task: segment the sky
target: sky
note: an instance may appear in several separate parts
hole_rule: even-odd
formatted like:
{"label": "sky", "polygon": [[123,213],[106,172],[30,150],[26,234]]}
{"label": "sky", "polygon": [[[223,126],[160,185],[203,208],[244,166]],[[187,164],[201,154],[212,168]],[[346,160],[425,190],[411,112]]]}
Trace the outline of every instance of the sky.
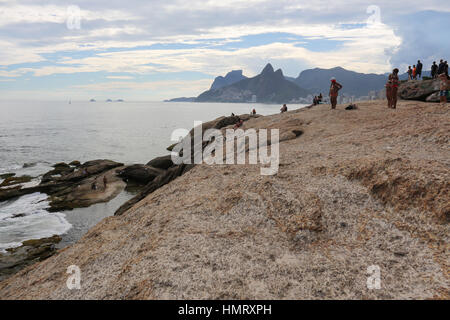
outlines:
{"label": "sky", "polygon": [[329,68],[340,66],[353,71],[368,73],[385,73],[396,67],[403,71],[421,59],[427,71],[432,61],[450,58],[450,0],[384,0],[380,1],[276,0],[93,0],[70,1],[40,0],[0,0],[0,100],[26,99],[51,100],[124,99],[128,101],[159,101],[167,98],[196,96],[209,88],[214,78],[233,70],[242,69],[246,76],[256,76],[269,61],[276,69],[281,68],[285,75],[295,77],[303,70],[316,67]]}

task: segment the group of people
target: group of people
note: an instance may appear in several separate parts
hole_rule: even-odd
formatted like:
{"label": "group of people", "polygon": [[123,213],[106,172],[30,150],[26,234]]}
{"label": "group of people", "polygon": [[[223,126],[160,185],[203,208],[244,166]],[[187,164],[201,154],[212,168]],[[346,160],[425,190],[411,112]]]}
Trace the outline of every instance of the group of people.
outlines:
{"label": "group of people", "polygon": [[448,62],[441,59],[439,65],[436,64],[436,61],[434,61],[431,67],[431,76],[433,79],[437,78],[440,74],[444,74],[448,77],[449,76],[448,71]]}
{"label": "group of people", "polygon": [[321,103],[323,98],[322,93],[320,93],[319,96],[314,96],[313,103],[313,105],[317,105]]}
{"label": "group of people", "polygon": [[[439,65],[434,61],[431,67],[431,78],[436,79],[441,74],[446,74],[448,78],[448,62],[441,59]],[[423,65],[419,59],[417,63],[417,64],[412,67],[408,65],[407,75],[408,73],[408,80],[417,80],[422,78],[422,73]]]}
{"label": "group of people", "polygon": [[422,73],[423,65],[420,60],[418,60],[417,65],[413,65],[413,67],[409,66],[407,72],[409,81],[410,80],[417,80],[418,78],[422,78]]}
{"label": "group of people", "polygon": [[[95,178],[91,185],[91,190],[96,190],[98,189],[97,182],[97,178]],[[105,174],[103,177],[103,183],[104,189],[106,192],[107,184],[107,179]]]}
{"label": "group of people", "polygon": [[[434,61],[431,70],[432,78],[440,78],[440,90],[439,94],[441,103],[446,103],[450,87],[450,78],[448,74],[448,63],[441,58],[439,66]],[[388,108],[396,109],[397,105],[397,95],[400,82],[399,75],[399,69],[395,68],[389,76],[385,86],[386,90],[386,95],[388,102]],[[329,93],[331,105],[331,109],[336,109],[339,91],[344,87],[333,78],[329,79],[331,81]],[[419,59],[416,65],[408,67],[408,74],[409,80],[415,80],[422,77],[423,65]],[[323,98],[321,92],[320,95],[313,98],[313,106],[321,103]],[[281,113],[287,112],[287,107],[285,103],[280,109]],[[253,109],[252,114],[256,114],[255,109]]]}

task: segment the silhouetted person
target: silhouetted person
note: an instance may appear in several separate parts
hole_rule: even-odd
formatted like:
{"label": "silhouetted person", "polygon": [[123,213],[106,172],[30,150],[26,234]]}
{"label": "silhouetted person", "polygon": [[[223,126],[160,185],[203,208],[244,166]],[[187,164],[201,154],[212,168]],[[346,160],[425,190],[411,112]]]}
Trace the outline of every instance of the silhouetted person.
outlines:
{"label": "silhouetted person", "polygon": [[437,74],[438,68],[438,64],[437,66],[436,61],[434,61],[431,67],[431,76],[433,79],[437,77],[438,73]]}
{"label": "silhouetted person", "polygon": [[421,78],[422,76],[422,71],[423,65],[419,59],[416,67],[417,70],[416,71],[417,78]]}
{"label": "silhouetted person", "polygon": [[438,67],[438,71],[437,74],[439,75],[443,73],[444,73],[445,69],[445,64],[443,60],[441,58],[440,63]]}
{"label": "silhouetted person", "polygon": [[320,93],[318,97],[318,103],[321,103],[323,98],[322,93]]}
{"label": "silhouetted person", "polygon": [[408,66],[408,72],[407,70],[408,76],[408,80],[412,80],[413,69],[412,71],[411,66]]}
{"label": "silhouetted person", "polygon": [[444,63],[444,73],[447,77],[447,79],[449,75],[448,72],[448,63],[446,60]]}
{"label": "silhouetted person", "polygon": [[281,109],[280,108],[281,113],[287,112],[288,109],[286,104],[284,104]]}

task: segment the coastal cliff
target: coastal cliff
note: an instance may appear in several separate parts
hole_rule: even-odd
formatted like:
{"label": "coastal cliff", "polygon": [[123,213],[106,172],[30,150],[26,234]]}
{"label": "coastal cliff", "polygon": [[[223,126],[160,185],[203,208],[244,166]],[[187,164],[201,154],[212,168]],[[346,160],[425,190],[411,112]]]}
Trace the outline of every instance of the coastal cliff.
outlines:
{"label": "coastal cliff", "polygon": [[[397,110],[388,110],[383,101],[359,102],[357,110],[345,110],[343,105],[332,111],[325,105],[269,116],[252,118],[246,121],[243,128],[280,128],[280,166],[277,175],[261,176],[259,165],[197,165],[181,176],[151,193],[119,215],[104,219],[77,242],[44,261],[32,265],[0,283],[0,299],[337,299],[408,299],[449,298],[448,255],[450,208],[450,109],[437,104],[415,101],[400,101]],[[77,265],[81,271],[81,289],[69,290],[66,285],[67,267]],[[370,290],[366,287],[369,266],[380,267],[381,290]]]}

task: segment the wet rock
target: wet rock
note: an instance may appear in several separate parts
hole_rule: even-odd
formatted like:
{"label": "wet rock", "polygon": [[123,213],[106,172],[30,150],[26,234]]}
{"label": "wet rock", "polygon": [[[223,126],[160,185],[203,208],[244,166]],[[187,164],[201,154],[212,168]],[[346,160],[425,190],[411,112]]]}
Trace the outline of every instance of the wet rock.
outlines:
{"label": "wet rock", "polygon": [[173,166],[174,164],[171,158],[171,155],[167,155],[167,156],[158,157],[152,160],[147,163],[147,166],[150,166],[154,168],[167,170],[169,168]]}
{"label": "wet rock", "polygon": [[33,162],[31,163],[25,163],[23,164],[23,168],[27,168],[36,166],[37,163]]}
{"label": "wet rock", "polygon": [[136,164],[127,167],[117,173],[121,178],[134,181],[142,184],[146,184],[150,182],[160,175],[165,173],[165,170],[159,169],[148,165]]}
{"label": "wet rock", "polygon": [[74,171],[74,168],[64,163],[59,163],[54,165],[54,169],[49,171],[42,176],[41,183],[45,183],[49,182],[53,180],[55,176],[61,176],[67,174],[68,174]]}
{"label": "wet rock", "polygon": [[[55,169],[48,172],[42,177],[41,183],[37,186],[26,188],[17,187],[5,189],[0,189],[0,202],[17,197],[36,192],[41,192],[50,195],[62,192],[71,193],[71,191],[76,191],[81,181],[95,176],[118,167],[123,166],[123,164],[108,160],[93,160],[85,163],[77,170],[72,167],[59,164],[55,167]],[[10,183],[4,181],[1,183]],[[114,179],[112,177],[110,181]]]}
{"label": "wet rock", "polygon": [[24,241],[20,247],[8,249],[6,253],[0,253],[0,282],[23,268],[36,262],[44,260],[56,253],[56,249],[55,245],[61,241],[61,237],[56,235],[48,238],[37,239]]}
{"label": "wet rock", "polygon": [[65,163],[66,162],[62,162],[58,163],[52,166],[52,167],[57,168],[61,168],[59,169],[66,168],[70,168],[70,165]]}
{"label": "wet rock", "polygon": [[78,167],[82,165],[81,164],[80,161],[75,160],[71,162],[70,161],[69,165],[72,166]]}
{"label": "wet rock", "polygon": [[0,179],[4,179],[12,177],[16,176],[15,175],[15,173],[5,173],[7,174],[2,174],[0,175]]}
{"label": "wet rock", "polygon": [[[61,171],[59,171],[60,176],[52,179],[55,182],[76,182],[88,177],[98,174],[117,167],[123,166],[124,164],[109,160],[93,160],[84,163],[76,170],[72,167],[61,167]],[[51,180],[44,181],[43,178],[42,184]],[[55,172],[56,168],[52,173],[58,174],[58,172]]]}
{"label": "wet rock", "polygon": [[29,182],[33,179],[31,176],[23,175],[25,176],[16,177],[14,176],[6,178],[0,185],[0,187],[12,186],[15,185]]}

